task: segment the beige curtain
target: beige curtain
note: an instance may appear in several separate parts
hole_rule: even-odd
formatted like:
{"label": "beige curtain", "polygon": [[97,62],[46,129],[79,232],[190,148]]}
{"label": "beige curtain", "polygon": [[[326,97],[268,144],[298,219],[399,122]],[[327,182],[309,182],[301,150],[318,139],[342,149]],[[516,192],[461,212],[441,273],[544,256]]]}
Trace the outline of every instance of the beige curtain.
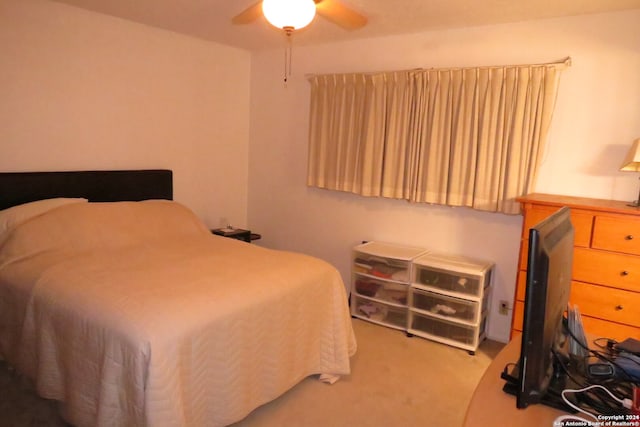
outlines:
{"label": "beige curtain", "polygon": [[[390,152],[394,143],[403,139],[394,137],[389,142],[386,133],[386,117],[393,110],[398,110],[402,114],[406,114],[406,106],[388,107],[387,93],[399,93],[392,83],[387,85],[388,75],[345,74],[318,76],[311,79],[312,102],[311,107],[310,135],[313,135],[309,148],[308,177],[308,185],[324,188],[351,192],[367,196],[381,196],[392,197],[399,183],[397,175],[402,175],[406,159]],[[383,187],[391,189],[383,193]]]}
{"label": "beige curtain", "polygon": [[373,196],[400,198],[411,201],[470,207],[480,210],[518,214],[519,206],[514,199],[531,191],[541,157],[555,102],[560,72],[569,62],[520,66],[405,71],[388,73],[311,76],[311,107],[307,185]]}

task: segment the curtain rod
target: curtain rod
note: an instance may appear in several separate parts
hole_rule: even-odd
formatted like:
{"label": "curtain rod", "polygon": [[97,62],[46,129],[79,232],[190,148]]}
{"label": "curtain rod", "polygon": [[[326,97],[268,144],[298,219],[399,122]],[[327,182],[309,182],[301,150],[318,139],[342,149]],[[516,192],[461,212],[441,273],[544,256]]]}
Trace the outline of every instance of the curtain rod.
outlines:
{"label": "curtain rod", "polygon": [[428,68],[418,68],[390,71],[357,72],[335,73],[305,74],[305,78],[308,79],[319,76],[356,74],[369,75],[380,74],[394,72],[403,72],[440,70],[444,71],[449,70],[482,69],[510,68],[521,67],[527,67],[556,66],[562,69],[570,67],[572,64],[572,58],[569,56],[564,59],[554,62],[547,63],[529,64],[506,65],[484,66],[453,67],[448,67],[438,68],[434,67]]}

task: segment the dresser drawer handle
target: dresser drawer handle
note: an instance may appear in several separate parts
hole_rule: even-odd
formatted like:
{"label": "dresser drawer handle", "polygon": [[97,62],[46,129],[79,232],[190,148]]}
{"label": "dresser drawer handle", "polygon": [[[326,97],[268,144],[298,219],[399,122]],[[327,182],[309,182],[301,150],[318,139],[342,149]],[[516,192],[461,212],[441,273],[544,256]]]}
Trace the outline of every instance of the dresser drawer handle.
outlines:
{"label": "dresser drawer handle", "polygon": [[620,311],[623,310],[623,306],[621,305],[617,305],[615,308],[616,311]]}
{"label": "dresser drawer handle", "polygon": [[628,276],[629,274],[629,272],[625,270],[626,271],[622,271],[621,274],[620,272],[621,276]]}
{"label": "dresser drawer handle", "polygon": [[625,240],[633,240],[634,238],[634,236],[632,235],[627,235],[626,237],[625,235]]}

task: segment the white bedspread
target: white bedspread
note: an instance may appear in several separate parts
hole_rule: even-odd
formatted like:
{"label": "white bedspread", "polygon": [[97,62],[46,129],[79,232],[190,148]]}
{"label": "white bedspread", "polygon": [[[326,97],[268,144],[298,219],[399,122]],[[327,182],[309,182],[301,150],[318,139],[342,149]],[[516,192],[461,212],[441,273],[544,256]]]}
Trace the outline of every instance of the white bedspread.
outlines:
{"label": "white bedspread", "polygon": [[341,275],[326,262],[305,255],[276,251],[212,235],[189,210],[172,201],[91,203],[62,206],[16,227],[0,246],[0,355],[33,380],[41,396],[63,401],[66,419],[79,426],[218,426],[237,422],[258,406],[276,398],[310,374],[349,374],[349,357],[355,353],[356,346]]}

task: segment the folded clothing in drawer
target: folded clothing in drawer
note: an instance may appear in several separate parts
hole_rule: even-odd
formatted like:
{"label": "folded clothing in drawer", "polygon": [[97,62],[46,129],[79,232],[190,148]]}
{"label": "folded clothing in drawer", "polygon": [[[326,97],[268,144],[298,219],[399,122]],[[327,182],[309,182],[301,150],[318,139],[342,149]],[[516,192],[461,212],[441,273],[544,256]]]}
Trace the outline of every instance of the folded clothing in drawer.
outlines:
{"label": "folded clothing in drawer", "polygon": [[465,277],[454,272],[446,271],[439,271],[434,269],[421,266],[418,266],[417,283],[453,292],[470,295],[479,295],[482,285],[478,277]]}
{"label": "folded clothing in drawer", "polygon": [[460,320],[466,322],[476,322],[479,317],[479,310],[480,304],[475,301],[452,297],[433,292],[412,288],[412,307],[438,315]]}
{"label": "folded clothing in drawer", "polygon": [[355,316],[387,324],[396,327],[405,328],[406,326],[407,312],[406,307],[399,307],[387,304],[361,297],[355,296],[353,304],[352,312]]}
{"label": "folded clothing in drawer", "polygon": [[407,294],[408,286],[403,284],[390,283],[364,276],[357,275],[355,282],[356,293],[360,295],[366,296],[390,302],[392,303],[405,305],[407,302]]}
{"label": "folded clothing in drawer", "polygon": [[401,281],[407,281],[409,277],[409,264],[404,261],[392,260],[369,256],[361,254],[354,261],[354,271],[371,275],[386,279]]}

